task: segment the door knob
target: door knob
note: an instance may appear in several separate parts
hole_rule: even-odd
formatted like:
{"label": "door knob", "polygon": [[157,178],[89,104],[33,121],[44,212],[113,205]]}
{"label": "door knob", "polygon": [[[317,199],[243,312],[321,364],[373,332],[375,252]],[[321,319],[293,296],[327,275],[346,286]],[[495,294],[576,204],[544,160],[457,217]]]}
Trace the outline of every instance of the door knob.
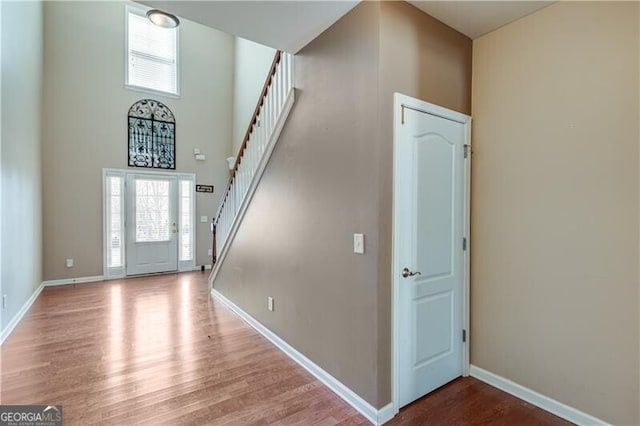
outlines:
{"label": "door knob", "polygon": [[417,275],[421,275],[421,272],[418,271],[414,272],[410,271],[408,268],[404,268],[402,272],[402,276],[405,278]]}

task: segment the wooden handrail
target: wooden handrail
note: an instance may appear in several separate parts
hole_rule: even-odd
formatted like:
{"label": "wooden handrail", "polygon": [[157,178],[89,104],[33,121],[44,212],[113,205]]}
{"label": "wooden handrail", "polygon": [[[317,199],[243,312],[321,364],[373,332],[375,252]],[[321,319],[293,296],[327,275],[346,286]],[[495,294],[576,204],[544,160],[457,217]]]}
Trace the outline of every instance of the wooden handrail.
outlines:
{"label": "wooden handrail", "polygon": [[[256,122],[259,115],[260,109],[264,102],[273,77],[276,72],[277,66],[280,61],[282,52],[278,50],[275,55],[257,104],[244,137],[243,142],[238,152],[234,166],[226,189],[221,199],[221,206],[225,203],[230,191],[233,182],[235,178],[245,150]],[[222,210],[221,208],[218,212],[214,221],[214,225],[218,223]]]}

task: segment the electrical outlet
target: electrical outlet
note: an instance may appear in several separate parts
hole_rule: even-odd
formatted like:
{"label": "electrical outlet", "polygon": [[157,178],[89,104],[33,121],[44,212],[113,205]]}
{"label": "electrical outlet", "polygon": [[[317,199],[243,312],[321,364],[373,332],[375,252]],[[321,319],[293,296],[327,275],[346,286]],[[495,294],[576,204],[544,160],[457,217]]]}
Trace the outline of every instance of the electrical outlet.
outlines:
{"label": "electrical outlet", "polygon": [[208,221],[208,216],[201,216],[200,218],[200,222],[203,223],[207,223]]}
{"label": "electrical outlet", "polygon": [[207,254],[209,255],[207,256],[212,256],[212,249],[208,249]]}
{"label": "electrical outlet", "polygon": [[66,267],[68,268],[72,268],[74,265],[74,260],[72,259],[66,259]]}
{"label": "electrical outlet", "polygon": [[2,305],[3,309],[6,309],[7,305],[7,295],[5,295],[7,294],[3,295],[2,300]]}
{"label": "electrical outlet", "polygon": [[274,301],[273,297],[269,296],[268,299],[268,310],[273,312],[274,310]]}

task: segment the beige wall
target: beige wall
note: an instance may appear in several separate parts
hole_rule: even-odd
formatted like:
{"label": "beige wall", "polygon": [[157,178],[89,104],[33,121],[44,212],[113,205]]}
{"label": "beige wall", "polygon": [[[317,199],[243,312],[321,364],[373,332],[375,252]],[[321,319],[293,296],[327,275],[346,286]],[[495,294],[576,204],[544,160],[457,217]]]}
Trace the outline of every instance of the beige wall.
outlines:
{"label": "beige wall", "polygon": [[[376,242],[377,226],[375,166],[378,137],[374,118],[377,114],[378,8],[375,3],[363,3],[297,54],[295,58],[295,83],[297,100],[246,215],[214,286],[266,326],[368,401],[375,403],[377,399],[377,312],[376,277],[377,253]],[[353,232],[362,232],[367,235],[365,256],[352,254]],[[275,297],[275,312],[267,311],[267,296]]]}
{"label": "beige wall", "polygon": [[474,41],[473,64],[473,129],[471,362],[478,366],[614,424],[640,424],[639,404],[638,193],[639,36],[637,3],[593,2],[564,2],[553,5]]}
{"label": "beige wall", "polygon": [[[125,5],[120,2],[45,2],[45,48],[43,172],[44,178],[44,274],[45,280],[98,275],[102,275],[102,210],[101,179],[102,167],[127,168],[127,111],[136,100],[147,98],[158,99],[172,109],[176,119],[176,171],[197,173],[197,183],[216,185],[214,195],[198,193],[196,203],[197,254],[196,264],[210,264],[207,252],[211,243],[209,223],[199,223],[200,215],[213,216],[228,178],[225,159],[231,152],[233,69],[233,37],[183,19],[180,27],[181,97],[176,99],[124,89],[125,61]],[[199,148],[208,158],[203,162],[195,162],[193,148]],[[65,258],[75,258],[75,267],[69,270],[65,267]]]}
{"label": "beige wall", "polygon": [[[392,162],[392,92],[397,89],[468,113],[470,96],[471,41],[408,5],[365,2],[358,6],[295,56],[296,103],[260,184],[214,286],[241,307],[374,406],[382,407],[391,400],[390,327],[391,176]],[[365,255],[353,255],[352,233],[365,233]],[[267,311],[267,296],[275,297],[275,312]],[[398,43],[403,45],[402,52],[391,52]],[[427,75],[417,69],[429,65]],[[394,61],[404,62],[402,71]]]}
{"label": "beige wall", "polygon": [[3,330],[40,284],[42,280],[42,235],[41,134],[40,123],[42,100],[43,7],[41,2],[1,2],[1,27],[1,64],[1,148],[0,152],[1,236],[0,280],[3,295],[7,295],[7,308],[2,310],[0,330]]}
{"label": "beige wall", "polygon": [[235,36],[234,41],[234,83],[233,96],[233,127],[232,140],[233,146],[232,155],[236,155],[242,143],[250,121],[252,117],[274,58],[276,50]]}

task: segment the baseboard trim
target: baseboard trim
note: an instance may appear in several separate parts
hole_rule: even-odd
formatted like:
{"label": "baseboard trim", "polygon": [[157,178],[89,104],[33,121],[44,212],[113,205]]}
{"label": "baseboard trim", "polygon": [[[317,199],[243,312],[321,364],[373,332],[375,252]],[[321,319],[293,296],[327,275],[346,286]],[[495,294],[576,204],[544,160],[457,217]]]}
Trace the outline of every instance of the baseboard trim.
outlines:
{"label": "baseboard trim", "polygon": [[104,280],[104,276],[100,275],[101,276],[93,276],[73,278],[65,279],[51,280],[43,281],[43,286],[48,287],[66,285],[75,284],[95,282],[102,281]]}
{"label": "baseboard trim", "polygon": [[42,282],[21,308],[14,316],[9,323],[5,328],[0,335],[0,347],[6,339],[11,333],[19,323],[31,307],[39,295],[42,291],[44,287]]}
{"label": "baseboard trim", "polygon": [[374,407],[367,402],[350,389],[294,348],[239,307],[215,289],[211,289],[211,295],[231,311],[237,315],[272,343],[285,354],[314,376],[345,401],[375,425],[380,425],[392,418],[395,414],[391,403],[379,410]]}
{"label": "baseboard trim", "polygon": [[379,410],[377,416],[378,420],[377,424],[382,425],[391,420],[397,413],[394,408],[394,404],[391,402]]}
{"label": "baseboard trim", "polygon": [[529,403],[545,410],[555,415],[578,425],[608,425],[610,424],[602,420],[562,403],[516,383],[510,380],[471,364],[470,369],[470,375],[475,378],[517,397]]}

